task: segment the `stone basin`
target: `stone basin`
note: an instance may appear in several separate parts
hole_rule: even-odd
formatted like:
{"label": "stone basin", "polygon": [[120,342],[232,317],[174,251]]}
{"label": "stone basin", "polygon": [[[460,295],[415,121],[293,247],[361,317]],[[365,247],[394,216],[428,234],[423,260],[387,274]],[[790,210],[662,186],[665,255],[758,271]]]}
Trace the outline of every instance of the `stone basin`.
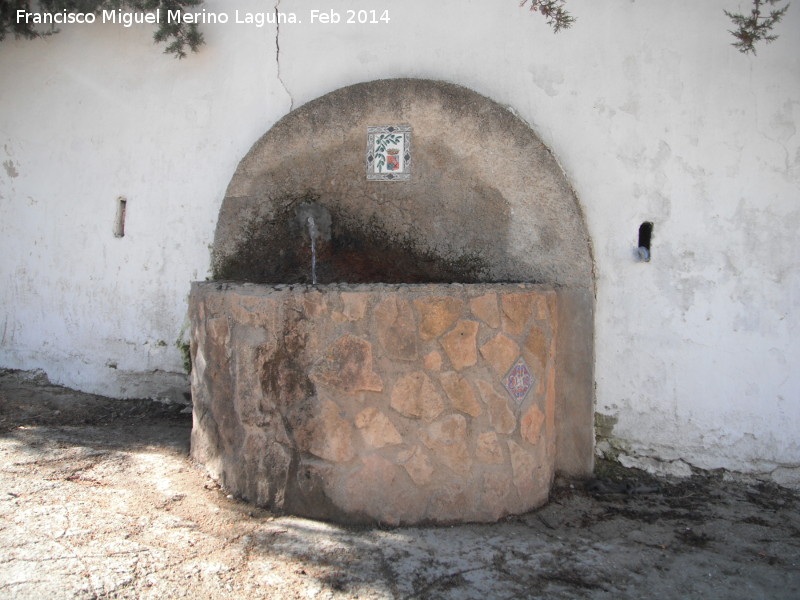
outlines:
{"label": "stone basin", "polygon": [[225,488],[238,497],[279,512],[351,523],[415,524],[420,523],[489,522],[538,507],[547,500],[554,473],[555,451],[555,356],[557,290],[552,286],[525,284],[274,285],[199,281],[191,289],[193,428],[191,453]]}

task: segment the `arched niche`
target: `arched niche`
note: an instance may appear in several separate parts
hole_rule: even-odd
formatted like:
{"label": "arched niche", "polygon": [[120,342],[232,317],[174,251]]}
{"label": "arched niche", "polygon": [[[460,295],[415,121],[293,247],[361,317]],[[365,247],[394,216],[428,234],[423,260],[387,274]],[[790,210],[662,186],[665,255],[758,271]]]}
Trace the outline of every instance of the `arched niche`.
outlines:
{"label": "arched niche", "polygon": [[[317,249],[319,283],[474,283],[519,282],[548,284],[558,288],[557,377],[556,421],[558,470],[568,475],[588,475],[593,465],[593,324],[594,286],[590,241],[578,201],[558,162],[532,129],[508,109],[469,89],[444,82],[412,79],[394,79],[361,83],[333,91],[290,112],[257,141],[235,170],[221,207],[212,253],[214,278],[259,283],[310,283],[311,248],[301,206],[310,206],[331,218]],[[411,178],[407,181],[373,181],[366,178],[367,127],[392,125],[411,126]]]}

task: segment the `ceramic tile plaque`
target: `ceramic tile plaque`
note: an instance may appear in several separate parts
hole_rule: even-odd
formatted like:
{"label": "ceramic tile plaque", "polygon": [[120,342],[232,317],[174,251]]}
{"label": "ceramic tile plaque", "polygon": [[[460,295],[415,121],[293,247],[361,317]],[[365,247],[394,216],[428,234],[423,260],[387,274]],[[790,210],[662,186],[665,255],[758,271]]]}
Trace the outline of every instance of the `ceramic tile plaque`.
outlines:
{"label": "ceramic tile plaque", "polygon": [[515,401],[520,404],[528,394],[529,390],[533,387],[534,379],[527,365],[521,356],[517,361],[503,378],[502,382],[504,386]]}
{"label": "ceramic tile plaque", "polygon": [[411,177],[411,126],[369,126],[368,131],[366,162],[367,179],[377,181],[408,181]]}

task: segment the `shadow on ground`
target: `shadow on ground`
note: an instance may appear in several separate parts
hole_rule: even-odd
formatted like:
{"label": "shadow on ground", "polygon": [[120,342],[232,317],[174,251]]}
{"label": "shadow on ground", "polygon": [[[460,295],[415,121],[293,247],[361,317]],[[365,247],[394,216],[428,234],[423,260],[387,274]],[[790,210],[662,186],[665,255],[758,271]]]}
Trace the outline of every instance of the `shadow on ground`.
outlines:
{"label": "shadow on ground", "polygon": [[639,472],[607,466],[602,478],[587,482],[559,482],[546,508],[492,525],[387,529],[350,528],[298,518],[278,516],[231,498],[187,458],[191,419],[182,406],[145,401],[116,401],[60,388],[30,374],[0,370],[0,594],[5,598],[57,599],[124,598],[285,599],[298,598],[423,599],[616,598],[800,598],[800,520],[796,493],[766,483],[733,481],[724,473],[699,473],[687,480],[656,479]]}

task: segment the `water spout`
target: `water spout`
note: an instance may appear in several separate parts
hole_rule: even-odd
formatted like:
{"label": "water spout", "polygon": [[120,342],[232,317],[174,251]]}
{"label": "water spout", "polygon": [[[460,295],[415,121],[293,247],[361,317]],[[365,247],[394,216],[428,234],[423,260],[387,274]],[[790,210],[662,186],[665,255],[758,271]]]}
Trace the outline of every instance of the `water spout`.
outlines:
{"label": "water spout", "polygon": [[313,216],[309,216],[307,220],[309,234],[311,242],[312,260],[311,267],[312,285],[317,285],[316,266],[316,240],[318,236],[318,232],[315,221]]}
{"label": "water spout", "polygon": [[331,241],[331,215],[327,208],[315,201],[311,200],[300,204],[295,208],[296,222],[301,232],[306,232],[301,235],[301,243],[305,244],[305,233],[309,236],[311,247],[311,285],[317,285],[317,251],[320,250],[322,256],[325,256],[324,243]]}

